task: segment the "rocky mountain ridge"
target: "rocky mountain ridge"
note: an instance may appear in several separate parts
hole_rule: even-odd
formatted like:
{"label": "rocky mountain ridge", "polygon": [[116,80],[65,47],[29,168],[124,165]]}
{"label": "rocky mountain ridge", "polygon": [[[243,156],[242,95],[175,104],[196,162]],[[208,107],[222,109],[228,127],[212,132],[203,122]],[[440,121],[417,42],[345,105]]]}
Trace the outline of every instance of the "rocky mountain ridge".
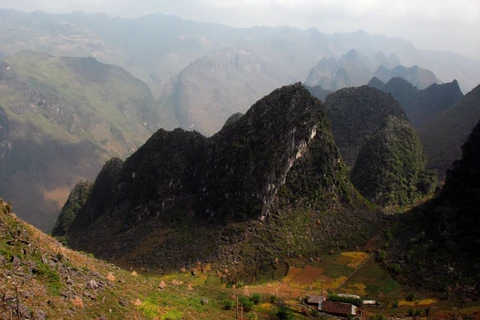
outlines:
{"label": "rocky mountain ridge", "polygon": [[[150,263],[167,269],[199,260],[207,262],[232,263],[239,269],[252,270],[252,265],[265,269],[271,268],[271,262],[275,257],[314,253],[354,243],[361,245],[371,236],[381,219],[349,182],[348,174],[330,132],[329,124],[319,101],[311,96],[303,86],[297,84],[276,90],[256,103],[249,111],[232,122],[211,138],[206,138],[199,134],[178,129],[170,132],[159,130],[142,147],[123,163],[117,160],[107,163],[95,182],[90,196],[67,232],[68,243],[74,248],[91,251],[100,256],[123,263]],[[158,262],[157,256],[165,257]]]}

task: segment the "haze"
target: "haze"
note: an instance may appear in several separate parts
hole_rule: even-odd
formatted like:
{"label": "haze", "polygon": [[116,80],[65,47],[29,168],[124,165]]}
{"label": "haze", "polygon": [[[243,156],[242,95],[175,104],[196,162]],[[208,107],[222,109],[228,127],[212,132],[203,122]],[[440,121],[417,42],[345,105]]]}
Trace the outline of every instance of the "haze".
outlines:
{"label": "haze", "polygon": [[256,25],[278,26],[279,25],[296,27],[304,29],[314,27],[324,33],[344,32],[362,29],[372,34],[381,34],[403,38],[410,41],[419,48],[458,52],[474,57],[480,54],[480,0],[459,0],[455,1],[445,0],[367,0],[356,1],[346,0],[246,0],[242,1],[226,0],[145,0],[141,1],[125,0],[20,0],[13,2],[9,0],[0,0],[0,7],[28,11],[40,10],[56,13],[67,13],[77,10],[88,12],[104,12],[111,16],[132,17],[160,12],[168,14],[174,14],[186,19],[205,22],[214,22],[239,27],[248,27]]}

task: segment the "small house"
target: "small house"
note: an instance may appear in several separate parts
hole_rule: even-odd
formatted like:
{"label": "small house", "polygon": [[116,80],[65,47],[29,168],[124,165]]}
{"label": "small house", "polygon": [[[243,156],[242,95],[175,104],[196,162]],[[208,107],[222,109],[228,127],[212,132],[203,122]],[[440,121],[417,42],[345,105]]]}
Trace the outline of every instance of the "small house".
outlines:
{"label": "small house", "polygon": [[307,304],[312,305],[318,305],[322,303],[322,302],[326,300],[326,297],[317,295],[307,295]]}
{"label": "small house", "polygon": [[319,306],[320,311],[334,315],[341,316],[355,316],[357,313],[357,306],[353,305],[354,304],[340,302],[328,301],[323,301]]}

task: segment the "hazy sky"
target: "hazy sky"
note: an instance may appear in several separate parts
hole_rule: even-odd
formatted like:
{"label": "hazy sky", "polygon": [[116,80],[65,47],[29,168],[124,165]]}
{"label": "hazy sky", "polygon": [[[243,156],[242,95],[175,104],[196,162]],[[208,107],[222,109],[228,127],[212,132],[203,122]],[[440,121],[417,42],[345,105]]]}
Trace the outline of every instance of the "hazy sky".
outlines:
{"label": "hazy sky", "polygon": [[420,49],[432,49],[453,51],[480,56],[480,0],[303,0],[135,0],[0,0],[0,7],[20,9],[25,11],[42,10],[49,12],[70,12],[76,10],[91,12],[101,11],[111,15],[129,17],[158,12],[178,15],[185,19],[213,22],[242,27],[257,25],[287,25],[304,29],[314,27],[325,33],[353,31],[361,28],[372,34],[382,34],[400,37],[411,41]]}

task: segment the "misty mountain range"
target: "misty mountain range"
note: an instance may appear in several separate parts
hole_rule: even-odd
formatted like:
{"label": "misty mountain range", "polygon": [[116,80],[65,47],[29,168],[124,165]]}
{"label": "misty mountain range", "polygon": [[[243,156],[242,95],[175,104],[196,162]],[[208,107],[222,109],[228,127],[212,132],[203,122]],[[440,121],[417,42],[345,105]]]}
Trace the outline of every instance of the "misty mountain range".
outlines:
{"label": "misty mountain range", "polygon": [[[39,11],[28,13],[12,10],[0,10],[0,60],[14,59],[12,74],[18,74],[21,81],[17,83],[5,79],[8,90],[4,87],[0,94],[21,89],[29,92],[29,96],[12,104],[4,98],[5,121],[10,128],[3,141],[7,147],[15,136],[16,124],[29,125],[30,110],[20,117],[11,107],[29,110],[18,106],[19,101],[36,105],[43,94],[53,99],[43,99],[48,107],[77,101],[66,88],[71,71],[61,68],[51,68],[49,58],[17,59],[16,53],[23,50],[31,50],[22,56],[33,56],[32,51],[56,56],[91,57],[95,59],[69,62],[83,66],[75,69],[75,85],[82,91],[82,80],[94,68],[111,68],[93,61],[121,66],[144,83],[122,76],[123,85],[141,94],[145,106],[154,111],[145,119],[146,115],[141,113],[132,118],[126,110],[138,110],[130,103],[114,101],[112,112],[120,111],[122,115],[115,122],[127,121],[133,127],[119,133],[114,124],[100,141],[76,132],[72,142],[80,143],[82,138],[99,148],[93,165],[86,174],[79,174],[77,178],[89,178],[100,169],[101,162],[112,156],[127,156],[153,131],[161,127],[167,129],[180,127],[210,136],[219,131],[227,119],[236,112],[244,112],[259,99],[281,85],[302,82],[332,90],[367,84],[374,75],[385,84],[393,77],[402,77],[421,90],[435,83],[447,83],[457,79],[461,89],[466,93],[480,82],[480,63],[455,53],[418,50],[409,42],[401,39],[369,34],[362,30],[348,33],[325,34],[313,28],[305,30],[288,27],[267,27],[235,28],[218,24],[189,21],[175,16],[156,14],[131,19],[113,18],[103,14],[88,14],[78,11],[68,14],[51,14]],[[47,194],[56,201],[48,200],[48,223],[66,197],[65,188],[72,188],[74,181],[66,181],[64,176],[60,193],[57,185],[47,184],[39,194]],[[50,135],[48,139],[55,141],[55,136],[65,128],[53,121],[50,114],[46,114]],[[32,166],[36,161],[29,160],[18,172],[49,173],[45,166]],[[28,75],[29,70],[35,70],[41,66],[43,71],[32,82]],[[107,100],[95,101],[82,100],[86,107],[95,106]],[[102,115],[96,115],[95,121],[110,121]],[[122,91],[120,87],[110,92],[110,98]],[[130,139],[136,140],[125,148],[123,144]],[[153,96],[143,90],[141,86],[150,88]],[[71,164],[72,155],[67,153],[67,162]],[[115,83],[115,78],[108,78],[108,83]],[[18,182],[10,185],[26,185]]]}

